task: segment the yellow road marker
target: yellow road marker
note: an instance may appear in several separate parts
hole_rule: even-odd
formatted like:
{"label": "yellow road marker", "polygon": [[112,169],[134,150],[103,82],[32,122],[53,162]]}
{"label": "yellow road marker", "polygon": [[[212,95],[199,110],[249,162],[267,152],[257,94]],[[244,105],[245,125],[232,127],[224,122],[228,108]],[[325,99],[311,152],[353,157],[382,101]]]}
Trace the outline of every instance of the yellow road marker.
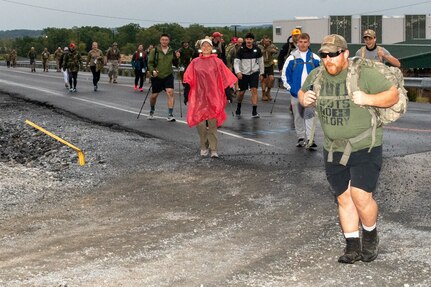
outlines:
{"label": "yellow road marker", "polygon": [[32,122],[28,120],[26,120],[25,123],[35,128],[53,138],[76,151],[78,153],[78,157],[79,163],[82,167],[85,163],[85,159],[84,154],[82,150],[66,141],[55,135],[46,130]]}

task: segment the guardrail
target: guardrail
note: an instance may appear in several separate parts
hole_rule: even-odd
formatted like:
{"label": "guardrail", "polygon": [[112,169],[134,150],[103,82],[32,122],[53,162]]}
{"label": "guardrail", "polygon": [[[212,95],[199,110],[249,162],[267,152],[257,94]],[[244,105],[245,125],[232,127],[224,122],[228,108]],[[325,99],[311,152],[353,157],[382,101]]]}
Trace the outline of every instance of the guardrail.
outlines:
{"label": "guardrail", "polygon": [[404,77],[405,87],[416,88],[423,88],[421,89],[427,88],[431,88],[431,78],[420,78],[408,77]]}
{"label": "guardrail", "polygon": [[[405,83],[405,87],[416,88],[420,88],[424,89],[427,88],[431,88],[431,78],[427,77],[418,78],[416,77],[405,77],[404,79]],[[120,75],[129,76],[133,76],[131,64],[123,64],[125,63],[119,65]],[[29,67],[29,61],[17,61],[17,67]],[[50,70],[56,69],[56,65],[55,61],[50,61],[48,66]],[[42,61],[36,61],[36,67],[41,69],[42,65]],[[274,73],[275,79],[280,77],[278,69]],[[2,66],[6,66],[5,62],[1,61],[0,64]],[[103,67],[105,71],[101,71],[106,73],[107,67]],[[175,68],[174,70],[175,74],[177,71]]]}

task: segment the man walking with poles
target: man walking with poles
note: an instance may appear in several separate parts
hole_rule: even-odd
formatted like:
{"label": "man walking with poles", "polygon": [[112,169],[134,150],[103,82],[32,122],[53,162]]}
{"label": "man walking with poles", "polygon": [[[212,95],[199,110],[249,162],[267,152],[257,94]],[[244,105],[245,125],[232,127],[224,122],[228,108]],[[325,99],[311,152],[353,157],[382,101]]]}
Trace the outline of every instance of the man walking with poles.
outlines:
{"label": "man walking with poles", "polygon": [[[294,124],[298,140],[296,146],[297,147],[302,147],[306,146],[307,142],[310,138],[312,129],[314,114],[315,114],[314,107],[309,107],[304,111],[303,107],[299,104],[298,97],[298,92],[310,72],[314,69],[319,66],[320,58],[309,49],[310,43],[310,37],[306,32],[299,35],[297,43],[298,48],[290,54],[283,67],[281,77],[284,85],[291,94],[291,104],[294,117]],[[318,145],[311,141],[307,147],[315,148]]]}
{"label": "man walking with poles", "polygon": [[154,119],[155,106],[158,95],[161,91],[165,90],[167,95],[168,115],[167,120],[171,122],[176,121],[173,115],[174,101],[174,79],[172,66],[178,66],[178,58],[180,57],[180,53],[174,51],[169,45],[170,41],[170,37],[167,33],[160,36],[160,44],[151,50],[148,61],[148,69],[151,76],[152,94],[150,98],[150,109],[149,120]]}

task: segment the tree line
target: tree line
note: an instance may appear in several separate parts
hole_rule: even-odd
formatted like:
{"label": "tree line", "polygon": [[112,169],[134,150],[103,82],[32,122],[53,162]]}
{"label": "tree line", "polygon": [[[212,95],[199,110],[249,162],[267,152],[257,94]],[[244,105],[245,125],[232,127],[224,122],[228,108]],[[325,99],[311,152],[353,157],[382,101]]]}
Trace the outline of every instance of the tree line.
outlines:
{"label": "tree line", "polygon": [[247,32],[254,32],[256,39],[260,39],[265,35],[272,36],[272,26],[247,27],[236,31],[231,27],[207,27],[197,24],[193,24],[188,27],[184,27],[176,23],[157,24],[147,28],[140,27],[139,24],[132,23],[116,28],[106,28],[94,26],[88,26],[68,28],[45,28],[40,36],[36,37],[25,37],[13,39],[0,39],[0,45],[1,53],[4,54],[13,49],[17,50],[17,56],[26,57],[31,47],[35,47],[37,52],[41,53],[45,47],[52,53],[59,47],[63,48],[73,42],[77,45],[81,53],[87,53],[91,48],[92,41],[98,42],[99,46],[103,51],[111,47],[113,42],[117,42],[122,54],[128,55],[133,53],[139,44],[143,44],[146,49],[150,44],[155,45],[159,44],[159,38],[162,33],[168,33],[171,37],[171,46],[175,49],[180,48],[183,41],[189,41],[193,47],[195,41],[211,35],[215,31],[222,33],[225,41],[228,43],[233,36],[243,37]]}

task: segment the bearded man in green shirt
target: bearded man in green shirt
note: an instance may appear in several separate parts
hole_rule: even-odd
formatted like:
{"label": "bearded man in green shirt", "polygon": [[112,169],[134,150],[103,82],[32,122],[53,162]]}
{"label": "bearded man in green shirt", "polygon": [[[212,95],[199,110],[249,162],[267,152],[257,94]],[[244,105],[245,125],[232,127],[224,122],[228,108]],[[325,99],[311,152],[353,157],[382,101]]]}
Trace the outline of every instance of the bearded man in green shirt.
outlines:
{"label": "bearded man in green shirt", "polygon": [[[358,137],[371,128],[371,114],[362,106],[389,107],[398,102],[398,89],[378,71],[371,67],[361,66],[358,85],[361,90],[353,92],[350,96],[347,90],[347,83],[349,63],[349,51],[345,39],[339,35],[334,34],[326,36],[323,40],[319,53],[324,68],[313,70],[307,78],[298,94],[300,104],[306,107],[315,105],[324,135],[324,155],[326,176],[337,198],[339,218],[346,242],[345,253],[339,257],[338,262],[352,264],[357,261],[371,262],[377,258],[379,239],[376,227],[378,212],[378,206],[372,195],[376,188],[382,162],[382,127],[377,127],[374,139],[370,136]],[[343,161],[343,154],[347,145],[351,149],[350,156]],[[311,87],[317,88],[315,82],[317,78],[321,79],[318,92],[313,91]],[[359,234],[359,225],[362,225],[362,239]],[[354,138],[360,139],[351,143],[350,140]]]}

